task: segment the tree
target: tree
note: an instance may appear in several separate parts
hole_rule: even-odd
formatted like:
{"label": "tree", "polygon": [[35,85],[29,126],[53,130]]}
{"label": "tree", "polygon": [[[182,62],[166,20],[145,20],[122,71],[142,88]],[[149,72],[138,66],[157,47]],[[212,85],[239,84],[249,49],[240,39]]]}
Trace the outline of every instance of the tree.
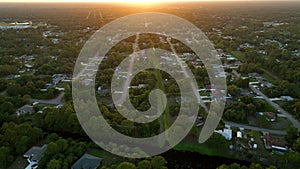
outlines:
{"label": "tree", "polygon": [[6,90],[8,81],[5,79],[4,78],[0,78],[0,91],[2,91]]}
{"label": "tree", "polygon": [[50,157],[56,155],[58,152],[59,154],[59,149],[56,143],[52,142],[48,144],[47,151],[46,149],[45,155],[50,156]]}
{"label": "tree", "polygon": [[0,112],[3,113],[7,113],[11,114],[15,112],[15,108],[13,104],[10,102],[5,102],[1,104],[0,107]]}
{"label": "tree", "polygon": [[6,168],[13,160],[13,156],[11,154],[10,148],[8,147],[4,147],[4,146],[0,148],[0,168]]}
{"label": "tree", "polygon": [[248,88],[249,87],[249,83],[250,79],[248,78],[245,79],[239,78],[233,82],[235,83],[234,84],[239,87],[244,88]]}
{"label": "tree", "polygon": [[289,163],[291,167],[292,166],[295,168],[299,168],[300,166],[300,153],[296,152],[294,153],[289,153],[286,155]]}
{"label": "tree", "polygon": [[300,152],[300,136],[295,142],[293,145],[293,147],[294,147],[296,151]]}
{"label": "tree", "polygon": [[119,164],[116,168],[117,169],[136,169],[136,167],[133,163],[127,162],[123,162]]}
{"label": "tree", "polygon": [[54,142],[59,139],[59,135],[55,133],[51,133],[47,138],[49,142]]}
{"label": "tree", "polygon": [[287,130],[287,134],[286,138],[289,144],[292,145],[296,139],[297,139],[299,135],[298,130],[296,127],[292,126],[290,126]]}
{"label": "tree", "polygon": [[58,147],[58,149],[62,152],[66,151],[68,147],[68,143],[67,140],[63,139],[60,139],[56,141],[56,143]]}
{"label": "tree", "polygon": [[263,169],[263,167],[259,164],[252,163],[249,168],[250,169]]}
{"label": "tree", "polygon": [[254,99],[252,97],[248,96],[243,96],[239,99],[242,100],[240,101],[246,104],[249,104],[254,102]]}
{"label": "tree", "polygon": [[153,169],[161,169],[166,168],[165,165],[166,163],[167,165],[167,161],[161,156],[156,156],[151,159],[151,164]]}
{"label": "tree", "polygon": [[16,149],[16,153],[24,153],[27,149],[27,148],[30,144],[30,138],[27,136],[23,136],[19,139],[17,139],[15,145]]}
{"label": "tree", "polygon": [[178,93],[180,91],[179,87],[175,84],[174,83],[172,84],[168,87],[168,92],[171,93]]}
{"label": "tree", "polygon": [[61,169],[61,162],[58,160],[52,159],[47,165],[47,169]]}
{"label": "tree", "polygon": [[231,85],[227,87],[228,93],[232,96],[234,97],[239,95],[240,93],[240,91],[238,87],[234,85]]}
{"label": "tree", "polygon": [[137,169],[151,169],[151,162],[147,160],[142,160],[144,161],[140,161],[138,164]]}
{"label": "tree", "polygon": [[13,84],[8,85],[7,92],[8,95],[13,96],[22,95],[22,88],[19,84],[15,83],[11,83]]}
{"label": "tree", "polygon": [[274,166],[270,166],[265,169],[276,169],[278,168]]}

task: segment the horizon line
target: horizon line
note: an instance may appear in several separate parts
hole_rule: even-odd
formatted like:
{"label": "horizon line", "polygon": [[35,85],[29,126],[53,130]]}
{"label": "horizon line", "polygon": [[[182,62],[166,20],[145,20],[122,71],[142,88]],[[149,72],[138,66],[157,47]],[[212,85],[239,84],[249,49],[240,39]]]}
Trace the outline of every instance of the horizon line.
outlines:
{"label": "horizon line", "polygon": [[[123,3],[129,3],[125,1],[118,0],[108,1],[110,0],[96,1],[91,0],[85,1],[82,0],[76,1],[65,0],[61,1],[57,0],[47,1],[39,1],[41,0],[33,1],[34,0],[24,1],[20,0],[12,1],[0,0],[0,3],[106,3],[110,4]],[[182,3],[201,2],[300,2],[300,0],[168,0],[164,1],[161,1],[153,2],[158,4],[161,3],[178,3],[178,2]],[[142,3],[152,3],[150,2],[139,2]],[[139,3],[138,1],[137,3]]]}

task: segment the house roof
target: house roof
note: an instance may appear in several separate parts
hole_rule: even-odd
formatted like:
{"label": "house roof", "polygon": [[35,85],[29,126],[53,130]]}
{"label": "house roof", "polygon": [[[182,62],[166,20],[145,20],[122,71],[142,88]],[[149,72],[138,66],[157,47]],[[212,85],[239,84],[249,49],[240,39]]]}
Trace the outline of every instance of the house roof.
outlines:
{"label": "house roof", "polygon": [[91,155],[86,153],[87,154],[85,154],[75,163],[74,164],[71,168],[74,169],[95,169],[100,166],[102,159]]}
{"label": "house roof", "polygon": [[24,106],[18,109],[16,113],[18,114],[27,113],[33,113],[34,111],[33,106],[29,105],[24,105]]}
{"label": "house roof", "polygon": [[271,140],[271,138],[268,132],[263,132],[263,135],[265,147],[266,149],[270,149],[272,145]]}
{"label": "house roof", "polygon": [[47,144],[46,144],[41,147],[37,147],[35,146],[28,150],[24,155],[24,157],[30,158],[31,161],[39,161],[41,159],[45,152],[47,148]]}
{"label": "house roof", "polygon": [[271,119],[276,119],[276,114],[272,112],[264,112],[264,115]]}

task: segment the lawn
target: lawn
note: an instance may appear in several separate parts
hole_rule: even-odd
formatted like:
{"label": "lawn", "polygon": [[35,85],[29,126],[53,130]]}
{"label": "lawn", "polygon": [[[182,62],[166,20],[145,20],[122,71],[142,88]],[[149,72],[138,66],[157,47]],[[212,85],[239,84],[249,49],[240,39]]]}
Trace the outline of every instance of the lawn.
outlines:
{"label": "lawn", "polygon": [[279,130],[286,130],[291,124],[291,123],[288,119],[280,117],[281,118],[277,118],[276,122],[270,124],[272,125],[270,126],[272,129]]}
{"label": "lawn", "polygon": [[279,116],[275,122],[268,122],[266,119],[257,117],[250,116],[249,118],[248,116],[249,125],[259,127],[268,128],[266,129],[280,130],[284,130],[288,128],[291,124],[291,123],[288,119],[280,117]]}
{"label": "lawn", "polygon": [[224,149],[220,149],[215,147],[215,146],[207,144],[207,142],[206,142],[202,144],[197,143],[199,142],[193,141],[193,142],[191,141],[185,140],[183,141],[174,147],[175,150],[180,151],[186,151],[197,152],[201,154],[212,156],[220,156],[228,158],[232,158],[234,157],[230,154],[229,153],[228,147],[224,147]]}

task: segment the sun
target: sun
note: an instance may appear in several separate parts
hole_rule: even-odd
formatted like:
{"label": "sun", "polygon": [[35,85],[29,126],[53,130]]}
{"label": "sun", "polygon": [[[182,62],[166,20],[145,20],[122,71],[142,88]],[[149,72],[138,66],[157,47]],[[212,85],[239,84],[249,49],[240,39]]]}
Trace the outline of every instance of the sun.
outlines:
{"label": "sun", "polygon": [[[141,3],[145,4],[150,3],[156,3],[163,2],[163,0],[73,0],[74,3],[74,1],[79,2],[111,2],[126,3],[133,3],[131,4],[137,3],[135,4]],[[70,0],[65,0],[68,1]]]}
{"label": "sun", "polygon": [[113,3],[117,3],[134,4],[141,4],[145,5],[150,4],[154,4],[166,2],[170,2],[174,0],[0,0],[0,2],[73,2],[77,3],[88,2],[98,2]]}
{"label": "sun", "polygon": [[153,3],[161,1],[159,0],[125,0],[123,1],[118,1],[121,2],[134,3]]}
{"label": "sun", "polygon": [[116,0],[116,2],[130,4],[145,4],[143,5],[147,4],[151,4],[163,2],[160,0]]}

